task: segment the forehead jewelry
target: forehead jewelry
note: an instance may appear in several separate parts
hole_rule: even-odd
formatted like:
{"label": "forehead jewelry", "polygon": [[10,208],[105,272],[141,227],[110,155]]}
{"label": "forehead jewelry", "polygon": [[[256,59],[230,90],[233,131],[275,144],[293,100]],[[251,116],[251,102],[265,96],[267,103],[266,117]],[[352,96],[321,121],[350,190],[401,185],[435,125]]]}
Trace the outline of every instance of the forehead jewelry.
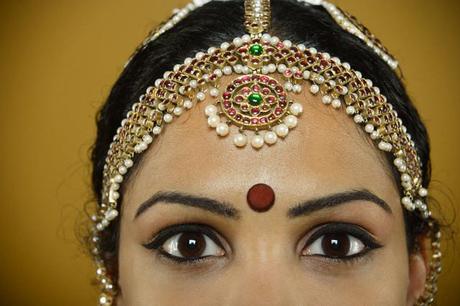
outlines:
{"label": "forehead jewelry", "polygon": [[[238,131],[231,135],[232,143],[241,150],[248,149],[258,150],[275,145],[280,138],[287,138],[289,131],[295,128],[303,111],[302,103],[297,100],[298,94],[305,90],[314,95],[318,95],[325,106],[344,112],[369,135],[379,149],[393,156],[394,165],[400,173],[402,192],[401,203],[404,208],[426,220],[431,232],[432,259],[424,293],[417,305],[430,305],[437,290],[436,281],[441,270],[440,231],[426,203],[427,189],[423,187],[420,159],[410,135],[390,103],[373,83],[347,63],[327,53],[269,35],[271,17],[270,0],[245,0],[245,25],[247,34],[216,46],[211,47],[205,52],[199,52],[192,58],[187,58],[164,73],[163,77],[155,81],[132,107],[118,129],[108,151],[103,172],[102,200],[97,211],[92,217],[94,222],[93,237],[93,252],[97,266],[97,277],[101,285],[100,305],[112,305],[117,289],[106,268],[100,245],[101,234],[119,214],[118,208],[119,190],[125,176],[134,163],[134,157],[145,151],[156,137],[176,118],[205,100],[207,95],[213,101],[204,108],[208,126],[224,139],[230,135],[230,126],[236,126]],[[392,67],[396,68],[397,63],[377,39],[354,19],[326,1],[297,0],[307,5],[322,5],[343,29],[359,38]],[[255,185],[248,193],[248,203],[255,210],[269,209],[274,199],[273,189],[266,185]],[[193,2],[183,9],[175,12],[174,16],[146,39],[140,49],[179,22],[193,10],[209,1],[203,0]],[[220,86],[223,75],[229,77],[231,81],[225,86]]]}
{"label": "forehead jewelry", "polygon": [[275,199],[275,194],[272,188],[266,184],[260,183],[253,186],[248,190],[247,195],[247,202],[251,209],[258,212],[264,212],[268,210],[273,206]]}

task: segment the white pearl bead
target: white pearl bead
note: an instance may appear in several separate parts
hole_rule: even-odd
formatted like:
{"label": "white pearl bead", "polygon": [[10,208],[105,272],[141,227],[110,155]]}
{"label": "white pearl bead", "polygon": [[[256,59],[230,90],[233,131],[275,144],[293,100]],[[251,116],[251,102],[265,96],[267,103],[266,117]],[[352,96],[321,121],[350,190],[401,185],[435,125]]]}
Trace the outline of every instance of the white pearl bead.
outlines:
{"label": "white pearl bead", "polygon": [[173,120],[173,116],[170,114],[168,113],[163,116],[163,120],[167,123],[169,123]]}
{"label": "white pearl bead", "polygon": [[336,108],[337,109],[341,107],[341,101],[338,99],[334,99],[331,104],[333,108]]}
{"label": "white pearl bead", "polygon": [[330,96],[326,95],[322,97],[322,102],[327,105],[328,103],[329,105],[332,101],[332,98]]}
{"label": "white pearl bead", "polygon": [[279,43],[280,39],[278,37],[274,36],[272,38],[271,36],[270,43],[273,45],[277,45],[275,44]]}
{"label": "white pearl bead", "polygon": [[227,42],[223,42],[225,43],[222,43],[220,47],[221,47],[221,49],[225,50],[231,45]]}
{"label": "white pearl bead", "polygon": [[389,143],[383,141],[379,142],[378,147],[378,148],[384,151],[390,152],[392,148],[392,145]]}
{"label": "white pearl bead", "polygon": [[275,72],[277,68],[275,64],[271,63],[273,64],[269,64],[268,66],[269,72],[273,73]]}
{"label": "white pearl bead", "polygon": [[232,72],[232,67],[228,66],[225,66],[223,69],[223,73],[226,75],[230,75]]}
{"label": "white pearl bead", "polygon": [[261,148],[264,144],[264,140],[262,136],[258,135],[254,135],[251,140],[251,145],[255,148]]}
{"label": "white pearl bead", "polygon": [[118,211],[114,209],[109,209],[105,214],[107,219],[110,220],[111,220],[115,219],[118,215]]}
{"label": "white pearl bead", "polygon": [[283,73],[285,72],[287,68],[286,65],[282,64],[281,64],[279,65],[278,65],[277,69],[279,73]]}
{"label": "white pearl bead", "polygon": [[123,175],[127,173],[127,168],[124,166],[120,166],[118,169],[119,173]]}
{"label": "white pearl bead", "polygon": [[206,100],[205,99],[205,94],[203,92],[199,92],[196,94],[196,98],[200,101]]}
{"label": "white pearl bead", "polygon": [[289,128],[284,124],[280,124],[275,127],[275,133],[280,137],[285,137],[289,132]]}
{"label": "white pearl bead", "polygon": [[297,126],[298,120],[296,116],[292,115],[289,115],[284,118],[284,122],[288,128],[292,129],[293,128]]}
{"label": "white pearl bead", "polygon": [[131,159],[127,159],[124,161],[124,165],[128,168],[132,167],[133,165],[133,161]]}
{"label": "white pearl bead", "polygon": [[216,133],[220,136],[226,136],[229,132],[229,127],[226,123],[222,122],[220,123],[218,123],[216,127]]}
{"label": "white pearl bead", "polygon": [[352,115],[355,114],[356,111],[354,107],[352,106],[347,106],[346,108],[346,112],[348,115]]}
{"label": "white pearl bead", "polygon": [[262,41],[267,43],[270,42],[271,36],[271,35],[266,33],[262,35]]}
{"label": "white pearl bead", "polygon": [[376,131],[374,131],[370,133],[370,135],[371,139],[375,140],[379,138],[379,133]]}
{"label": "white pearl bead", "polygon": [[284,44],[286,48],[290,48],[292,46],[292,42],[289,40],[284,40],[283,43]]}
{"label": "white pearl bead", "polygon": [[405,164],[404,160],[400,158],[395,158],[393,162],[395,166],[399,168],[400,167],[403,165],[405,165]]}
{"label": "white pearl bead", "polygon": [[292,91],[293,89],[293,84],[290,82],[286,82],[284,85],[285,90],[288,91]]}
{"label": "white pearl bead", "polygon": [[219,90],[216,88],[212,88],[210,91],[210,95],[213,97],[217,97],[219,94]]}
{"label": "white pearl bead", "polygon": [[250,42],[251,38],[250,35],[246,34],[242,36],[242,40],[245,44],[246,43]]}
{"label": "white pearl bead", "polygon": [[211,127],[216,128],[217,126],[220,122],[220,117],[217,115],[211,115],[210,117],[209,115],[208,121],[208,125]]}
{"label": "white pearl bead", "polygon": [[191,80],[189,83],[189,85],[193,88],[197,88],[198,84],[196,80]]}
{"label": "white pearl bead", "polygon": [[215,105],[211,104],[207,106],[206,106],[205,110],[205,114],[209,117],[209,116],[216,115],[217,113],[217,107]]}
{"label": "white pearl bead", "polygon": [[173,115],[180,116],[182,114],[183,110],[181,107],[175,107],[173,113],[175,114]]}
{"label": "white pearl bead", "polygon": [[248,140],[246,135],[239,133],[235,135],[233,139],[233,143],[238,147],[244,147],[246,145]]}
{"label": "white pearl bead", "polygon": [[214,70],[214,74],[215,74],[219,77],[220,77],[224,74],[223,73],[221,69],[216,69]]}
{"label": "white pearl bead", "polygon": [[303,111],[303,106],[299,103],[293,103],[290,107],[290,109],[289,109],[292,114],[297,116],[298,115],[302,113]]}
{"label": "white pearl bead", "polygon": [[428,194],[428,190],[424,188],[420,188],[418,191],[419,196],[422,197],[426,197]]}
{"label": "white pearl bead", "polygon": [[193,105],[192,101],[187,99],[188,100],[185,100],[183,104],[186,109],[190,109],[194,106]]}
{"label": "white pearl bead", "polygon": [[293,87],[293,92],[295,93],[299,93],[303,90],[302,89],[301,85],[297,84],[296,83]]}
{"label": "white pearl bead", "polygon": [[161,133],[161,129],[162,130],[160,126],[155,126],[152,131],[153,133],[153,134],[157,135]]}
{"label": "white pearl bead", "polygon": [[404,172],[401,176],[401,181],[406,182],[412,181],[411,180],[411,178],[409,174],[405,173]]}
{"label": "white pearl bead", "polygon": [[276,143],[278,138],[275,132],[269,131],[265,133],[264,138],[265,143],[270,144],[270,145]]}
{"label": "white pearl bead", "polygon": [[243,42],[241,38],[238,37],[233,39],[233,43],[236,47],[240,47],[241,46]]}
{"label": "white pearl bead", "polygon": [[355,122],[356,123],[360,123],[364,122],[364,118],[362,117],[363,116],[358,114],[354,116],[353,119]]}
{"label": "white pearl bead", "polygon": [[365,130],[367,133],[372,133],[374,130],[374,126],[372,124],[368,123],[367,125],[366,123]]}
{"label": "white pearl bead", "polygon": [[243,67],[241,64],[236,64],[238,65],[233,66],[233,68],[235,72],[235,73],[240,74],[242,73]]}
{"label": "white pearl bead", "polygon": [[307,80],[309,79],[311,74],[310,71],[306,70],[302,73],[304,79]]}
{"label": "white pearl bead", "polygon": [[314,94],[317,94],[319,91],[319,86],[315,84],[313,84],[310,88],[310,92]]}
{"label": "white pearl bead", "polygon": [[152,143],[153,139],[154,138],[150,135],[147,134],[143,136],[143,141],[147,144],[148,144]]}

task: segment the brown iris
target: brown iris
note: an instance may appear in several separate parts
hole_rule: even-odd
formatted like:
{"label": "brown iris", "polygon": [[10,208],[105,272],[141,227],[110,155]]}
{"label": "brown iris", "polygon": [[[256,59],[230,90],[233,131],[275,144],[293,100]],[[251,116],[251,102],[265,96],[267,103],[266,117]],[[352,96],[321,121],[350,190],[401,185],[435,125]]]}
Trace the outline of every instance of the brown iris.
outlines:
{"label": "brown iris", "polygon": [[322,248],[325,256],[334,257],[344,257],[348,255],[350,247],[350,240],[347,233],[330,233],[324,235],[321,242]]}
{"label": "brown iris", "polygon": [[205,249],[206,243],[203,234],[196,232],[186,232],[182,234],[178,240],[178,249],[181,255],[185,257],[200,257]]}

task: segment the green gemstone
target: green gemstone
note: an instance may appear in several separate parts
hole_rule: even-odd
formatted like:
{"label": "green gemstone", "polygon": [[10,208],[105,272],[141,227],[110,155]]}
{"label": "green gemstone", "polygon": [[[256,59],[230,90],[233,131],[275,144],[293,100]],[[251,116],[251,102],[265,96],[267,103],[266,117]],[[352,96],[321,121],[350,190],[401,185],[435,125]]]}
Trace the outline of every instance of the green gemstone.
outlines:
{"label": "green gemstone", "polygon": [[256,93],[252,93],[248,96],[247,100],[248,99],[249,104],[253,106],[257,106],[261,104],[263,99],[261,95],[262,94]]}
{"label": "green gemstone", "polygon": [[254,56],[260,56],[263,52],[264,51],[262,46],[259,44],[253,44],[249,49],[249,53]]}

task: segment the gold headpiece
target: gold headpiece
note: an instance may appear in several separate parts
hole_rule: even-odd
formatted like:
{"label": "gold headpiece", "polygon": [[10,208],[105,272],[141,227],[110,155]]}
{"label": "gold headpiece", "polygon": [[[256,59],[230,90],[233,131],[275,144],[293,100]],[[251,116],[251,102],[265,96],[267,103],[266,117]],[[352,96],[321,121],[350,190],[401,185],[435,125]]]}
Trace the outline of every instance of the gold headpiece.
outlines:
{"label": "gold headpiece", "polygon": [[[376,143],[379,149],[393,154],[395,166],[401,174],[401,182],[404,192],[401,202],[407,210],[416,212],[432,226],[431,213],[425,202],[427,191],[423,186],[420,160],[415,149],[415,145],[398,115],[386,98],[372,82],[338,58],[322,52],[278,38],[267,33],[271,21],[269,0],[245,1],[245,24],[248,34],[234,38],[232,42],[225,42],[204,52],[198,52],[194,58],[186,58],[183,63],[175,65],[172,71],[165,71],[163,78],[155,81],[132,107],[118,129],[108,152],[103,174],[102,202],[97,213],[93,218],[95,223],[94,234],[95,247],[94,251],[98,268],[97,273],[103,289],[99,305],[112,305],[114,287],[105,270],[103,259],[98,250],[98,236],[118,214],[119,189],[124,176],[133,165],[133,157],[145,151],[153,141],[174,118],[204,101],[207,93],[215,101],[204,108],[208,124],[221,138],[230,134],[230,124],[239,127],[239,132],[232,136],[234,145],[242,148],[249,145],[256,150],[266,145],[274,145],[279,138],[285,138],[291,129],[296,127],[303,110],[302,104],[295,101],[298,94],[306,88],[314,95],[320,95],[323,103],[337,110],[343,109]],[[377,39],[354,19],[326,1],[298,0],[303,3],[322,5],[342,27],[364,41],[392,67],[396,69],[397,63]],[[431,304],[436,287],[436,280],[440,270],[439,231],[433,231],[432,243],[433,259],[425,293],[418,305]],[[183,19],[189,12],[210,1],[196,1],[174,14],[171,19],[145,40],[141,48]],[[233,80],[224,88],[219,87],[222,76],[234,76]],[[275,74],[281,76],[282,83],[273,77]]]}

